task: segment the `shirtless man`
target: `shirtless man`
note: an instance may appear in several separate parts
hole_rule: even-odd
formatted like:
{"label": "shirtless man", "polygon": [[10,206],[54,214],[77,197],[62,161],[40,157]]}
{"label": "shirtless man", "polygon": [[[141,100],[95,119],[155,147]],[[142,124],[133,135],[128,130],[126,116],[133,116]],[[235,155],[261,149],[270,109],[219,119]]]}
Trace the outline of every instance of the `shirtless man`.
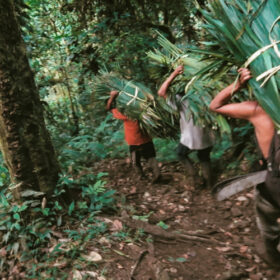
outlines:
{"label": "shirtless man", "polygon": [[[258,144],[265,160],[267,161],[268,171],[265,183],[256,187],[256,205],[257,223],[261,234],[264,247],[264,252],[259,252],[266,262],[275,267],[280,268],[280,227],[277,221],[280,217],[280,170],[279,172],[280,157],[278,151],[278,160],[276,157],[279,144],[279,137],[275,132],[275,127],[273,122],[269,115],[262,108],[257,101],[246,101],[238,103],[228,103],[234,94],[240,90],[252,76],[250,71],[244,67],[238,70],[240,76],[237,83],[233,83],[221,91],[217,95],[212,101],[210,105],[211,110],[220,114],[231,117],[247,120],[253,124]],[[276,147],[276,151],[272,147]]]}

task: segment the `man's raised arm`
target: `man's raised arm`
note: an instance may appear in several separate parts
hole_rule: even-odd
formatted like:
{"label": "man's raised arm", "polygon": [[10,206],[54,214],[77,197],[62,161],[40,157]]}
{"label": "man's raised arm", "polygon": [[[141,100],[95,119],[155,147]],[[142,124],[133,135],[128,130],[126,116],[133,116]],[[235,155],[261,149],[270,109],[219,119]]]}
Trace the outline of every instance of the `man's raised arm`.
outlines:
{"label": "man's raised arm", "polygon": [[113,108],[111,108],[112,106],[112,104],[117,97],[119,93],[117,92],[119,91],[114,91],[116,90],[110,92],[110,97],[107,102],[106,105],[106,110],[109,111]]}
{"label": "man's raised arm", "polygon": [[167,98],[167,92],[168,88],[172,82],[178,75],[183,73],[184,72],[184,68],[183,65],[181,65],[177,67],[163,83],[158,91],[158,95],[164,98]]}
{"label": "man's raised arm", "polygon": [[254,114],[258,103],[255,101],[247,101],[238,103],[234,103],[228,104],[232,97],[234,93],[235,93],[241,89],[252,76],[249,70],[245,68],[240,68],[238,71],[240,74],[238,81],[233,83],[218,93],[216,97],[212,101],[209,107],[211,111],[234,118],[238,118],[250,120],[250,119]]}

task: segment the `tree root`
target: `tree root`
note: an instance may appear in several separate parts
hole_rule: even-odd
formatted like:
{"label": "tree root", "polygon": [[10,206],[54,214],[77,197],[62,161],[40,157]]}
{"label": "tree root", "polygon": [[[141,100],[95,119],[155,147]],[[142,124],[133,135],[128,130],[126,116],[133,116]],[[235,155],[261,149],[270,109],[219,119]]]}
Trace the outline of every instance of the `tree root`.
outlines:
{"label": "tree root", "polygon": [[[227,243],[218,241],[218,240],[211,238],[207,237],[206,235],[202,237],[201,233],[196,235],[194,233],[188,234],[184,234],[176,232],[168,232],[158,226],[149,224],[149,223],[138,220],[134,220],[130,219],[127,215],[124,215],[121,220],[130,228],[137,229],[142,228],[145,232],[162,239],[173,240],[180,242],[187,242],[194,241],[208,243],[216,245],[228,245]],[[234,247],[235,246],[231,244],[231,246],[233,246]]]}
{"label": "tree root", "polygon": [[132,269],[130,277],[131,280],[134,280],[134,275],[137,268],[140,263],[145,255],[148,253],[148,250],[143,250],[140,254],[137,260]]}

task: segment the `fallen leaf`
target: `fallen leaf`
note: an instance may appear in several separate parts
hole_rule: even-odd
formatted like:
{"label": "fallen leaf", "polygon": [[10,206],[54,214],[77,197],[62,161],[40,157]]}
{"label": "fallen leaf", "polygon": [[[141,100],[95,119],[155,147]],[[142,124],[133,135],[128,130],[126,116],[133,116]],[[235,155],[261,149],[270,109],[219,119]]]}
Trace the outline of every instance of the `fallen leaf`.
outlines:
{"label": "fallen leaf", "polygon": [[81,257],[90,262],[98,263],[98,262],[102,261],[102,256],[96,252],[93,251],[89,253],[89,255],[82,254]]}
{"label": "fallen leaf", "polygon": [[123,242],[119,244],[120,251],[121,249],[122,251],[125,245]]}
{"label": "fallen leaf", "polygon": [[90,271],[81,271],[75,270],[73,274],[73,279],[77,280],[84,279],[85,276],[90,276],[94,278],[92,279],[96,279],[97,276],[97,279],[101,279],[102,278],[98,278],[98,274],[96,272]]}
{"label": "fallen leaf", "polygon": [[98,244],[99,243],[102,245],[108,245],[106,246],[111,247],[111,243],[110,242],[107,238],[103,236],[104,237],[102,237],[98,240]]}
{"label": "fallen leaf", "polygon": [[220,252],[227,252],[231,250],[233,248],[227,247],[214,247]]}
{"label": "fallen leaf", "polygon": [[145,198],[150,197],[151,196],[149,192],[145,192],[143,196]]}
{"label": "fallen leaf", "polygon": [[240,196],[236,198],[236,200],[242,202],[243,201],[247,201],[247,198],[244,196]]}
{"label": "fallen leaf", "polygon": [[114,231],[113,232],[117,231],[121,231],[123,228],[122,222],[118,220],[114,220],[112,223],[111,228],[110,226],[110,231]]}
{"label": "fallen leaf", "polygon": [[120,255],[125,257],[129,258],[131,257],[117,250],[113,249],[114,252]]}
{"label": "fallen leaf", "polygon": [[256,266],[253,266],[253,267],[245,269],[247,272],[251,272],[255,270],[256,268]]}
{"label": "fallen leaf", "polygon": [[63,268],[67,266],[67,261],[63,260],[65,261],[61,260],[63,261],[56,261],[53,265],[54,267]]}
{"label": "fallen leaf", "polygon": [[95,278],[99,275],[95,272],[91,271],[85,271],[84,273],[89,276],[93,277],[94,278]]}
{"label": "fallen leaf", "polygon": [[249,246],[241,246],[239,251],[240,251],[241,254],[244,254],[246,251],[247,253],[248,247]]}
{"label": "fallen leaf", "polygon": [[229,232],[225,232],[224,235],[232,238],[233,235]]}
{"label": "fallen leaf", "polygon": [[83,276],[81,272],[77,270],[76,269],[73,273],[73,279],[80,280],[84,279],[83,278]]}
{"label": "fallen leaf", "polygon": [[118,263],[117,262],[117,266],[119,269],[123,269],[123,266]]}
{"label": "fallen leaf", "polygon": [[5,257],[7,254],[6,249],[5,248],[1,248],[0,251],[0,255],[1,257]]}
{"label": "fallen leaf", "polygon": [[132,194],[136,193],[137,188],[134,186],[133,185],[130,191],[130,194]]}
{"label": "fallen leaf", "polygon": [[252,193],[248,193],[245,195],[249,198],[254,198],[254,194]]}
{"label": "fallen leaf", "polygon": [[54,231],[54,229],[51,233],[53,234],[51,235],[55,235],[54,236],[59,238],[62,239],[63,238],[63,234],[60,232]]}
{"label": "fallen leaf", "polygon": [[187,254],[183,254],[183,257],[187,259],[189,258],[189,255]]}

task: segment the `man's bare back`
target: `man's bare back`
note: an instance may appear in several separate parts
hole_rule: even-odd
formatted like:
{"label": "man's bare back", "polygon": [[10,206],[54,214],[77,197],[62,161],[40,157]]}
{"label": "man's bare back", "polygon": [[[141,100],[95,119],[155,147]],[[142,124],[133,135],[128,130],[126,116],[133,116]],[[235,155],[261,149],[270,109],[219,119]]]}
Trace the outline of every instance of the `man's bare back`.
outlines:
{"label": "man's bare back", "polygon": [[233,83],[218,93],[216,97],[212,101],[210,105],[210,109],[215,112],[231,117],[236,118],[243,119],[247,120],[253,124],[255,130],[255,134],[260,148],[265,159],[267,159],[269,152],[271,141],[275,132],[274,123],[270,117],[256,101],[246,101],[238,103],[232,103],[228,104],[233,94],[240,90],[251,77],[251,74],[249,70],[245,68],[239,69],[240,77],[237,83]]}

